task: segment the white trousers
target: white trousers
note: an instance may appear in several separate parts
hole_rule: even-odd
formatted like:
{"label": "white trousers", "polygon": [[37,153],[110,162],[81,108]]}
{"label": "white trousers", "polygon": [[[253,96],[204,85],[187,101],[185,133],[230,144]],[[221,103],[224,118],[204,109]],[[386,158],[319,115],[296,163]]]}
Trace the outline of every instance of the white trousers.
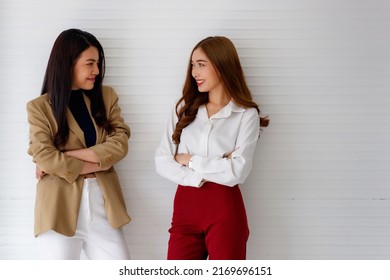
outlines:
{"label": "white trousers", "polygon": [[114,260],[126,260],[130,259],[130,255],[126,243],[122,229],[115,229],[110,226],[105,213],[103,196],[96,178],[88,178],[84,180],[83,191],[76,231],[75,235],[71,237],[65,236],[54,231],[49,231],[38,235],[38,239],[41,259],[49,259],[72,260],[81,258],[81,254],[83,251],[87,259]]}

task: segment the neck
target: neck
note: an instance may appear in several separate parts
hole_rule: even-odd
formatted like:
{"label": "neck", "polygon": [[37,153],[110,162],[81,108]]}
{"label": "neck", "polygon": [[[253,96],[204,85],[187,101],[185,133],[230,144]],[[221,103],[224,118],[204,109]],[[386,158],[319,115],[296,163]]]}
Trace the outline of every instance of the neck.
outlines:
{"label": "neck", "polygon": [[230,97],[223,91],[212,91],[214,92],[209,92],[209,100],[206,106],[207,111],[208,115],[209,118],[218,112],[230,102]]}
{"label": "neck", "polygon": [[209,92],[209,99],[208,103],[212,104],[212,105],[224,107],[225,106],[229,103],[231,98],[228,95],[225,91],[221,90],[219,91],[217,91]]}

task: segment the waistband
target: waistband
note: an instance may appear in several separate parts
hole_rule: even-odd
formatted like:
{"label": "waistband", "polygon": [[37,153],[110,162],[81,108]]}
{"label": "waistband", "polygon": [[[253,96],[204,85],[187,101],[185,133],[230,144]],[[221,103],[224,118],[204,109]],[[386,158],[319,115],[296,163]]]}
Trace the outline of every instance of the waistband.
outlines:
{"label": "waistband", "polygon": [[90,174],[85,174],[83,175],[85,179],[86,178],[96,178],[96,175],[93,173],[88,173]]}
{"label": "waistband", "polygon": [[99,183],[98,182],[96,177],[91,177],[93,178],[84,178],[84,187],[93,187],[95,186],[100,187]]}

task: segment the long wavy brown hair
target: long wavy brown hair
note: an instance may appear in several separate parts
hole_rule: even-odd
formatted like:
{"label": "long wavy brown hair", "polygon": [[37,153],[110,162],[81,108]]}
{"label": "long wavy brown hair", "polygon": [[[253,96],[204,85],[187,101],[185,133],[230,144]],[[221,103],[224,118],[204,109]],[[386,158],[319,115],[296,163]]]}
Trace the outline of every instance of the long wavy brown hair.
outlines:
{"label": "long wavy brown hair", "polygon": [[[208,92],[199,92],[197,84],[195,80],[192,76],[192,69],[191,60],[193,52],[197,49],[201,48],[214,67],[220,78],[221,83],[229,96],[235,103],[244,108],[254,108],[260,113],[259,107],[253,100],[245,79],[244,73],[235,47],[231,40],[225,37],[219,36],[208,37],[200,41],[193,49],[191,53],[187,71],[186,79],[183,87],[182,96],[176,104],[176,113],[179,118],[172,136],[173,142],[179,145],[182,130],[194,120],[200,106],[208,103],[209,97]],[[268,117],[260,117],[260,127],[267,127],[269,123]]]}

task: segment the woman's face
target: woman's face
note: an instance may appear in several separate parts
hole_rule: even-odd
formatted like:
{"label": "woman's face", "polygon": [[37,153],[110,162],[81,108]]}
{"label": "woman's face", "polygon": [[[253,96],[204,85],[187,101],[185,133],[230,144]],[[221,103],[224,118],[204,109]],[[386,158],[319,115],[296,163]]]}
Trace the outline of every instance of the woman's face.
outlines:
{"label": "woman's face", "polygon": [[99,53],[96,47],[91,46],[81,53],[75,63],[73,71],[72,90],[84,89],[85,90],[91,90],[94,86],[95,78],[99,73],[98,62],[99,64]]}
{"label": "woman's face", "polygon": [[196,48],[193,53],[191,59],[192,71],[192,75],[197,83],[199,92],[211,92],[217,90],[222,90],[222,85],[218,74],[214,67],[204,52],[201,48]]}

